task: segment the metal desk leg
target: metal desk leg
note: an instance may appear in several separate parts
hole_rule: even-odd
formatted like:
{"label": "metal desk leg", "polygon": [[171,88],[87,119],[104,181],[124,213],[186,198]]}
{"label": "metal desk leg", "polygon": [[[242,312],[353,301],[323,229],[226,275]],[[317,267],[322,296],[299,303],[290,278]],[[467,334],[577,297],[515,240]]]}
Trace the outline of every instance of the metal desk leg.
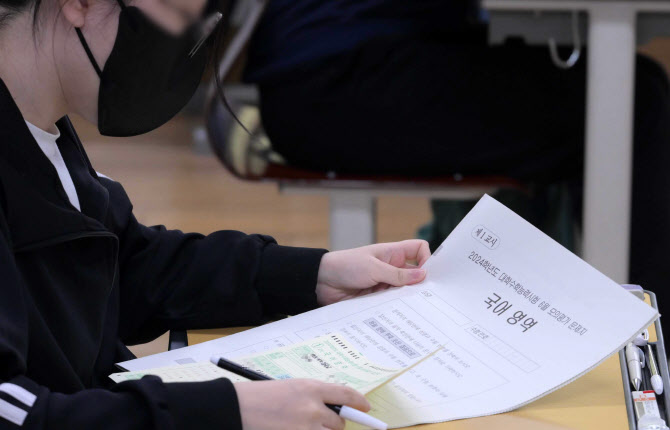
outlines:
{"label": "metal desk leg", "polygon": [[632,167],[636,15],[634,8],[629,5],[604,2],[599,6],[592,6],[590,13],[588,41],[587,111],[585,169],[584,218],[584,236],[583,255],[585,260],[619,283],[625,283],[628,277],[629,257]]}
{"label": "metal desk leg", "polygon": [[331,250],[347,249],[374,243],[376,238],[376,197],[364,191],[331,191],[330,196],[330,244]]}

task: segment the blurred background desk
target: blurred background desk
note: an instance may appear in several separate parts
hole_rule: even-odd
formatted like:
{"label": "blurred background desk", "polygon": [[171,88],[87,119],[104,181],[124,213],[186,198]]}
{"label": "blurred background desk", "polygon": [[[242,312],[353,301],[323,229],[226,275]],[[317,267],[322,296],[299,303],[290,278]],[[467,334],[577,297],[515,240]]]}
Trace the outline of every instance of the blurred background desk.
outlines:
{"label": "blurred background desk", "polygon": [[[519,430],[601,429],[616,430],[628,429],[628,424],[618,357],[615,355],[588,374],[565,387],[529,405],[515,411],[500,415],[442,423],[410,427],[423,430],[488,430],[494,428],[500,430],[512,429]],[[242,331],[250,327],[191,331],[188,336],[190,345],[215,339]]]}
{"label": "blurred background desk", "polygon": [[577,11],[586,18],[580,20],[580,30],[587,29],[586,45],[590,51],[588,56],[585,179],[583,221],[583,258],[617,282],[624,282],[628,279],[632,169],[634,74],[636,44],[645,42],[652,36],[667,36],[670,32],[670,1],[618,0],[483,0],[483,6],[491,12],[491,42],[501,42],[506,36],[521,36],[529,43],[547,43],[549,38],[555,38],[558,44],[572,45],[571,28],[572,11]]}

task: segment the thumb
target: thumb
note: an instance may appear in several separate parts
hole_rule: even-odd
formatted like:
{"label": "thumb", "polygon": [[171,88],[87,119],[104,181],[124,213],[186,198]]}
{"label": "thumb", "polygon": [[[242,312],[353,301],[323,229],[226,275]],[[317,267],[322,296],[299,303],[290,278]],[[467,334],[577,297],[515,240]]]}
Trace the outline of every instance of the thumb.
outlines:
{"label": "thumb", "polygon": [[398,268],[378,260],[379,262],[376,267],[375,280],[381,283],[385,283],[397,287],[415,284],[422,281],[425,277],[426,273],[424,269],[416,268]]}

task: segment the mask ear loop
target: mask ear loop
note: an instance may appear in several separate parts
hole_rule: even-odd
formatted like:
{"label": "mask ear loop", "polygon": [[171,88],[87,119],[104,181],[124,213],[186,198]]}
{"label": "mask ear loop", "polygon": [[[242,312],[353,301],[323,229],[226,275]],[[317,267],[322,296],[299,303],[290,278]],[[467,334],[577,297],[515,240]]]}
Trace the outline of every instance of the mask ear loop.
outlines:
{"label": "mask ear loop", "polygon": [[189,57],[193,57],[209,37],[217,26],[223,15],[219,12],[216,12],[209,16],[206,20],[203,25],[200,38],[195,45],[191,50],[188,55]]}
{"label": "mask ear loop", "polygon": [[98,76],[101,78],[102,72],[91,51],[82,33],[80,28],[75,28],[76,32],[83,47]]}
{"label": "mask ear loop", "polygon": [[[78,26],[75,30],[82,45],[90,61],[98,76],[101,77],[102,71],[94,57],[92,52],[82,33],[81,29]],[[126,7],[122,0],[116,0],[122,10],[126,8]]]}

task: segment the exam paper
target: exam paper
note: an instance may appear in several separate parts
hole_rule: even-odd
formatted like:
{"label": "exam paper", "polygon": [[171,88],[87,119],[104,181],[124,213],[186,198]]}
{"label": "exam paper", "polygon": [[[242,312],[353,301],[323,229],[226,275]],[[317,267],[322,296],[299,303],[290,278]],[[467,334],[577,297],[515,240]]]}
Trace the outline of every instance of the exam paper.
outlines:
{"label": "exam paper", "polygon": [[185,360],[206,361],[213,353],[234,357],[297,343],[327,334],[338,333],[367,359],[391,368],[409,367],[442,346],[439,352],[368,395],[373,407],[372,414],[395,427],[493,414],[512,410],[539,398],[579,377],[620,349],[658,316],[656,311],[629,293],[489,196],[484,196],[426,263],[427,277],[421,284],[389,290],[332,305],[217,340],[119,364],[130,370],[172,365]]}

